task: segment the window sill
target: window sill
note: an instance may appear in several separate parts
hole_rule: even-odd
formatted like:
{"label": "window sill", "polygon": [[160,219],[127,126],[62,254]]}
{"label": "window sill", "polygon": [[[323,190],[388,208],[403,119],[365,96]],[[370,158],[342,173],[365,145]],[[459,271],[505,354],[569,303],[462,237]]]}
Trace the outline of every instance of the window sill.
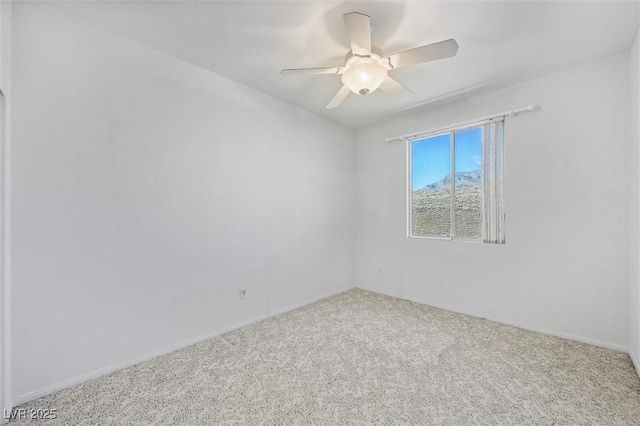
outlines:
{"label": "window sill", "polygon": [[464,239],[460,238],[442,237],[424,237],[410,236],[406,238],[409,240],[414,240],[418,241],[423,240],[446,241],[461,243],[484,244],[484,241],[480,239]]}

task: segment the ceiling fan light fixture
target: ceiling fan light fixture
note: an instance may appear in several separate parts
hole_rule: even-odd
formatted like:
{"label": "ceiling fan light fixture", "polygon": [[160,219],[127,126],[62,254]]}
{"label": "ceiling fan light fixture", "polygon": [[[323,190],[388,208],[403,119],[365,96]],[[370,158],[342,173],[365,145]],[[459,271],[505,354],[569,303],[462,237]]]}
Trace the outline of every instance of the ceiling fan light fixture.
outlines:
{"label": "ceiling fan light fixture", "polygon": [[348,68],[342,75],[342,82],[353,92],[360,95],[366,95],[376,90],[387,76],[387,69],[375,60],[371,60],[350,64]]}

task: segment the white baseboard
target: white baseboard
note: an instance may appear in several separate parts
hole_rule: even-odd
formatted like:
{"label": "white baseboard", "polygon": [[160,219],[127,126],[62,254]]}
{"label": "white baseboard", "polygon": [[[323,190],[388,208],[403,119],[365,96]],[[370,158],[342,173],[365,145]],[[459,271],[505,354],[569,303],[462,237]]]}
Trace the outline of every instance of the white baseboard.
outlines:
{"label": "white baseboard", "polygon": [[637,374],[640,376],[640,364],[638,361],[638,360],[634,354],[630,351],[629,350],[629,355],[633,363]]}
{"label": "white baseboard", "polygon": [[411,301],[415,303],[419,303],[436,308],[464,315],[476,318],[480,318],[506,325],[515,327],[530,331],[562,338],[596,346],[602,347],[626,353],[629,353],[629,348],[626,346],[577,335],[569,333],[540,329],[512,322],[468,312],[444,306],[436,305],[429,302],[425,302],[417,300],[405,299],[401,297],[390,295],[384,293],[362,288],[361,289],[372,292]]}
{"label": "white baseboard", "polygon": [[311,299],[272,312],[268,314],[250,319],[182,342],[154,351],[114,364],[87,373],[22,395],[13,400],[13,406],[19,405],[86,381],[91,380],[140,363],[175,351],[221,335],[239,328],[256,323],[275,316],[291,311],[352,289],[354,287],[349,287],[321,295]]}

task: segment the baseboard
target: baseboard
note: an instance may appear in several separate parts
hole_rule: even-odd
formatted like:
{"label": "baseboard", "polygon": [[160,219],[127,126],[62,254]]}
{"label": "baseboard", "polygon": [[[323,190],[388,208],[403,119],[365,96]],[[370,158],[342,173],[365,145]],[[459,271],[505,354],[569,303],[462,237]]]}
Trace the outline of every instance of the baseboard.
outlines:
{"label": "baseboard", "polygon": [[[618,351],[626,353],[630,353],[629,348],[626,346],[577,335],[569,333],[546,330],[528,326],[496,318],[485,316],[448,307],[420,301],[408,299],[357,287],[360,289],[376,293],[398,298],[416,303],[419,303],[436,308],[456,313],[476,318],[480,318],[506,325],[530,331],[562,338]],[[636,369],[638,365],[636,362]]]}
{"label": "baseboard", "polygon": [[636,355],[629,351],[629,355],[634,365],[636,372],[640,378],[640,363],[639,363],[637,358]]}
{"label": "baseboard", "polygon": [[293,305],[272,312],[268,314],[250,319],[185,341],[154,351],[99,369],[87,373],[25,394],[18,397],[13,400],[13,406],[17,406],[55,392],[111,373],[178,350],[224,334],[231,331],[247,326],[305,306],[352,289],[354,287],[349,287],[321,295]]}

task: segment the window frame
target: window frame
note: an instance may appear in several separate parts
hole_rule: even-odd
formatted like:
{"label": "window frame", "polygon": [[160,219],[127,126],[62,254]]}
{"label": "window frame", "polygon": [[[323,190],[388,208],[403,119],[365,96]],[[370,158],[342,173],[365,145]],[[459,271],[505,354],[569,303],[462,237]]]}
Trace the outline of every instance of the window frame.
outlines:
{"label": "window frame", "polygon": [[[482,235],[476,239],[460,237],[456,237],[455,219],[455,133],[459,131],[467,130],[472,128],[481,127],[485,124],[492,122],[501,117],[492,118],[450,127],[419,134],[405,138],[407,162],[407,232],[407,238],[411,240],[435,240],[470,243],[484,243],[484,225],[482,228]],[[421,140],[444,135],[450,135],[450,168],[451,194],[450,213],[451,217],[450,224],[450,234],[448,237],[442,236],[419,236],[413,235],[413,225],[412,221],[413,203],[413,162],[412,149],[414,141]],[[482,224],[485,220],[484,185],[481,183],[481,206]],[[481,175],[484,176],[484,160],[481,169]],[[502,161],[504,165],[504,149]],[[482,154],[484,158],[484,145]]]}

